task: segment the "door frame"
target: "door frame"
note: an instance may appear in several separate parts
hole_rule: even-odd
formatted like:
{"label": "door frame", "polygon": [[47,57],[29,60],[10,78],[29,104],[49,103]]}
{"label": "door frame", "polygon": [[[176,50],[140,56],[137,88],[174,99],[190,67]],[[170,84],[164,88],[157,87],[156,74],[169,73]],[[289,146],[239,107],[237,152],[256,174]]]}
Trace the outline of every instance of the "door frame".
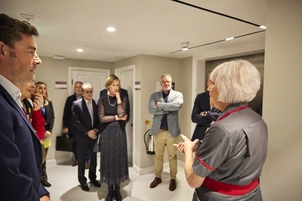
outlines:
{"label": "door frame", "polygon": [[133,126],[132,129],[132,151],[132,164],[134,168],[137,164],[138,159],[140,158],[139,153],[139,151],[137,151],[141,148],[135,143],[135,139],[138,139],[136,135],[137,132],[135,132],[136,130],[136,123],[135,119],[136,113],[136,107],[134,107],[136,104],[136,100],[135,85],[134,83],[136,79],[135,76],[136,75],[135,70],[135,65],[131,65],[127,66],[121,67],[115,69],[115,74],[118,78],[122,71],[132,70],[133,71],[133,75],[132,92],[132,99],[131,116]]}
{"label": "door frame", "polygon": [[68,96],[74,93],[74,89],[73,85],[74,85],[72,78],[72,71],[93,71],[106,72],[108,76],[109,74],[110,76],[110,69],[104,69],[94,68],[78,67],[69,66],[68,69],[68,84],[67,82],[68,88],[68,94],[69,94]]}

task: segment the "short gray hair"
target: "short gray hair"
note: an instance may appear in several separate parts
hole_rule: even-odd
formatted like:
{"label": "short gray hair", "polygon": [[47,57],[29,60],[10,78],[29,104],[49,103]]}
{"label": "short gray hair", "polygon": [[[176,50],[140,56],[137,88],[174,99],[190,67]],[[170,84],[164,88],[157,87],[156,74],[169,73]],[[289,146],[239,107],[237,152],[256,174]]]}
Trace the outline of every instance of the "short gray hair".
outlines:
{"label": "short gray hair", "polygon": [[261,77],[259,72],[254,65],[247,61],[243,60],[233,60],[235,61],[226,62],[219,65],[211,72],[210,79],[216,86],[219,94],[218,101],[226,103],[230,103],[249,102],[256,96],[257,92],[260,88],[261,81]]}
{"label": "short gray hair", "polygon": [[89,83],[86,83],[82,84],[82,90],[84,93],[84,90],[88,88],[92,88],[93,89],[92,85]]}
{"label": "short gray hair", "polygon": [[161,80],[163,77],[167,77],[166,76],[171,78],[172,81],[172,76],[169,74],[164,74],[161,76]]}

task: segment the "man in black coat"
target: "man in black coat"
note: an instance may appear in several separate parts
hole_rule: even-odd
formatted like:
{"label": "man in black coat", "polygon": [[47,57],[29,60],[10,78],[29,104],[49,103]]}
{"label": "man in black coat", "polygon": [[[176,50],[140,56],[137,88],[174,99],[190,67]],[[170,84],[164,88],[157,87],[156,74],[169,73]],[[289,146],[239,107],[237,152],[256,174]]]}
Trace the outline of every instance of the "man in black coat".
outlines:
{"label": "man in black coat", "polygon": [[100,183],[96,179],[97,154],[93,150],[99,134],[98,132],[99,124],[98,112],[98,108],[93,98],[93,89],[90,83],[84,83],[82,86],[83,97],[73,102],[72,108],[72,112],[73,116],[72,118],[74,126],[74,137],[77,144],[78,162],[78,180],[81,185],[82,191],[89,191],[89,188],[87,184],[87,180],[85,176],[85,159],[89,151],[90,156],[89,178],[91,183],[97,187],[101,187]]}
{"label": "man in black coat", "polygon": [[[63,116],[63,132],[64,134],[68,134],[70,137],[74,137],[74,128],[72,120],[72,113],[71,109],[73,102],[81,98],[82,98],[82,86],[83,82],[79,81],[76,81],[74,84],[74,94],[68,97],[65,104]],[[74,147],[73,145],[74,151],[75,160],[72,164],[72,166],[76,166],[78,164],[77,147],[75,140],[74,141]],[[86,166],[88,169],[89,159],[89,154],[87,154],[86,159]]]}
{"label": "man in black coat", "polygon": [[208,92],[201,93],[196,96],[191,116],[192,123],[196,123],[196,126],[193,135],[191,139],[193,141],[196,139],[202,140],[208,127],[211,125],[212,121],[216,121],[216,119],[220,116],[221,112],[221,111],[215,108],[210,106],[210,101],[209,92],[207,91]]}

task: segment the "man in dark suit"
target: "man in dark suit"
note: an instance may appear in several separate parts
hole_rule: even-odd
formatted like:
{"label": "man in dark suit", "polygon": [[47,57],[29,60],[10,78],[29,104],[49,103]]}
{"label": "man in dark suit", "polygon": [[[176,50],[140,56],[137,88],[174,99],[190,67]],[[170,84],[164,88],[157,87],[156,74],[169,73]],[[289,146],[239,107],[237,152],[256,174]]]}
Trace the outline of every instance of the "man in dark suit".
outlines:
{"label": "man in dark suit", "polygon": [[17,201],[22,200],[45,201],[50,201],[49,193],[40,182],[41,175],[42,153],[40,142],[36,134],[29,121],[21,109],[22,105],[20,101],[20,90],[17,85],[31,81],[36,67],[41,61],[36,52],[37,47],[33,36],[38,36],[38,30],[27,22],[22,22],[16,19],[11,18],[4,14],[0,14],[0,106],[0,165],[0,200],[4,200]]}
{"label": "man in dark suit", "polygon": [[72,107],[74,130],[74,134],[75,140],[77,144],[78,162],[78,180],[81,185],[82,191],[89,191],[89,188],[87,184],[87,180],[85,176],[85,160],[87,152],[89,151],[90,157],[89,177],[90,181],[94,186],[99,187],[102,185],[96,180],[96,169],[97,163],[96,158],[97,158],[96,154],[93,150],[95,144],[97,140],[98,134],[99,123],[98,112],[98,108],[93,98],[93,87],[88,83],[84,83],[82,86],[82,90],[83,96],[82,98],[74,102]]}
{"label": "man in dark suit", "polygon": [[[130,100],[129,102],[128,100],[127,104],[126,114],[128,115],[126,120],[127,124],[130,118]],[[127,99],[129,100],[128,93],[126,89],[120,88],[120,93],[121,97],[125,97],[126,95]],[[100,97],[106,96],[108,92],[108,90],[106,89],[104,89],[100,91]]]}
{"label": "man in dark suit", "polygon": [[201,93],[196,96],[191,116],[192,123],[196,123],[196,126],[193,135],[191,139],[193,141],[196,139],[202,140],[208,127],[210,127],[211,123],[217,119],[220,116],[221,112],[220,110],[210,106],[210,101],[209,92],[207,91],[208,92]]}
{"label": "man in dark suit", "polygon": [[[67,135],[67,134],[71,137],[73,138],[74,136],[74,127],[72,119],[72,113],[71,109],[73,102],[77,100],[82,98],[82,86],[83,82],[79,81],[76,81],[74,84],[74,94],[68,97],[65,104],[64,108],[63,119],[63,133]],[[77,145],[74,139],[73,153],[74,153],[75,160],[72,164],[72,166],[74,166],[78,165],[77,146]],[[87,153],[85,165],[86,169],[89,167],[89,154]]]}

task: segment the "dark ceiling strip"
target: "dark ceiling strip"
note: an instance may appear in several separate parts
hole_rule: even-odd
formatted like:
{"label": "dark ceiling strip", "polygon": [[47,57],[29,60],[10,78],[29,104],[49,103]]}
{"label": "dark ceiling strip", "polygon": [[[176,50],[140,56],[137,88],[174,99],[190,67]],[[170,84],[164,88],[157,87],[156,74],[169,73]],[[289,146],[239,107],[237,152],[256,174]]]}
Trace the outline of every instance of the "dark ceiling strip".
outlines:
{"label": "dark ceiling strip", "polygon": [[258,31],[246,34],[238,36],[235,36],[234,39],[237,38],[243,37],[246,36],[255,34],[260,33],[265,31],[266,30],[261,30],[259,31]]}
{"label": "dark ceiling strip", "polygon": [[202,10],[212,13],[222,16],[233,19],[234,20],[235,20],[245,23],[255,26],[260,27],[260,25],[244,20],[228,15],[221,13],[211,10],[204,8],[191,4],[181,1],[177,0],[170,0],[175,2],[178,3],[183,4],[189,6]]}
{"label": "dark ceiling strip", "polygon": [[[217,41],[204,44],[196,46],[191,47],[187,48],[190,49],[188,50],[200,47],[209,45],[217,43],[223,42],[227,41],[224,39],[223,40],[219,40]],[[239,38],[255,34],[260,33],[266,31],[264,30],[260,30],[262,31],[252,32],[250,33],[237,36],[234,37],[234,39],[237,38]],[[182,52],[182,50],[178,50],[176,51],[170,52],[170,54],[176,53],[178,52]]]}

